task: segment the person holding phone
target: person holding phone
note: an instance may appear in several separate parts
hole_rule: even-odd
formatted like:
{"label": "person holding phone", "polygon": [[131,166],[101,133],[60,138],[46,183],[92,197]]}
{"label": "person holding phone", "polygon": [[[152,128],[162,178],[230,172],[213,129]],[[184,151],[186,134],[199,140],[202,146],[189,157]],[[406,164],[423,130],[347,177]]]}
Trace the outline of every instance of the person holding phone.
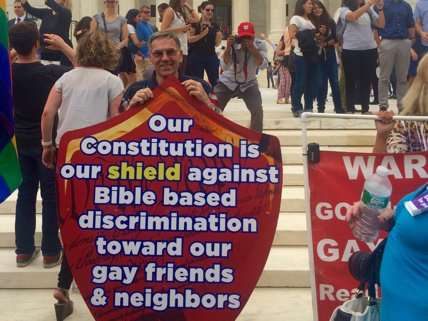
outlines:
{"label": "person holding phone", "polygon": [[200,5],[201,19],[196,23],[192,24],[189,40],[189,59],[187,69],[188,75],[194,76],[203,79],[205,71],[207,73],[210,84],[214,87],[217,83],[219,75],[219,60],[215,51],[215,48],[221,44],[222,34],[218,25],[213,20],[215,7],[211,1],[205,1]]}
{"label": "person holding phone", "polygon": [[178,38],[180,42],[181,49],[183,56],[183,61],[180,68],[180,72],[183,73],[185,72],[187,66],[188,46],[188,34],[191,28],[191,23],[199,21],[199,17],[196,11],[188,4],[186,0],[170,0],[169,7],[165,9],[162,20],[160,31],[165,32],[174,32]]}

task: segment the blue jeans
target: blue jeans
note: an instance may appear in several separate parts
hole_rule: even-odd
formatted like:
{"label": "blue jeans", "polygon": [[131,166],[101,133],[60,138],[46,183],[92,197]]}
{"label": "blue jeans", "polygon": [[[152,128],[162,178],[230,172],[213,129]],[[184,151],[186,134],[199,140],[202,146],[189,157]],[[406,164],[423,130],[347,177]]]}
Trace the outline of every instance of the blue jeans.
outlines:
{"label": "blue jeans", "polygon": [[318,111],[325,111],[325,105],[327,97],[328,89],[328,82],[330,83],[333,99],[334,104],[334,108],[336,112],[344,110],[342,108],[340,93],[338,75],[338,67],[335,50],[327,49],[325,58],[322,62],[320,66],[320,84],[317,95]]}
{"label": "blue jeans", "polygon": [[304,97],[305,106],[304,111],[312,111],[313,107],[313,102],[316,96],[319,80],[319,63],[309,63],[301,56],[294,56],[294,71],[292,75],[292,87],[291,91],[292,101],[292,111],[294,112],[304,110],[301,102],[302,95]]}
{"label": "blue jeans", "polygon": [[35,248],[35,243],[34,236],[36,224],[36,201],[38,188],[40,183],[42,202],[42,236],[41,249],[44,256],[57,255],[61,249],[61,244],[58,235],[57,203],[55,177],[55,171],[47,168],[42,164],[41,159],[42,151],[40,146],[20,148],[18,143],[18,154],[23,180],[18,190],[18,196],[16,204],[15,237],[16,235],[16,254],[31,254]]}
{"label": "blue jeans", "polygon": [[213,55],[203,56],[195,54],[188,55],[187,66],[187,75],[197,77],[204,80],[204,71],[206,71],[208,78],[210,83],[213,88],[217,84],[219,76],[219,68],[220,64],[217,55]]}

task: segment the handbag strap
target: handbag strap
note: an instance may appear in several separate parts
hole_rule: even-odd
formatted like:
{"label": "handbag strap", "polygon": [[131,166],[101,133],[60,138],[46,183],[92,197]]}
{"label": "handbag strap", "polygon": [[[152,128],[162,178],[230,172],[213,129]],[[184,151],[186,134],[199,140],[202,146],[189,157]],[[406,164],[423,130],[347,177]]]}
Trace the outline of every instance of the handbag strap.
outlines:
{"label": "handbag strap", "polygon": [[[103,22],[104,28],[106,35],[108,32],[106,18],[104,11],[103,13],[102,11],[101,16]],[[124,24],[121,21],[120,28],[120,34],[119,41],[122,41],[122,28]]]}
{"label": "handbag strap", "polygon": [[106,18],[104,13],[105,12],[101,13],[101,17],[103,22],[104,28],[106,35],[108,32]]}

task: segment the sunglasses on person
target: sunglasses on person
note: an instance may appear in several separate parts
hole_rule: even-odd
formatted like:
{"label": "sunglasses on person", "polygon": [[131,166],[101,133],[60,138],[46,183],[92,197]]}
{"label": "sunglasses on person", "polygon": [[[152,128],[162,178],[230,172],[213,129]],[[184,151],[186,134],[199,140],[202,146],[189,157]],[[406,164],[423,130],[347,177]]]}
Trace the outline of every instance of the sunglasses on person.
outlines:
{"label": "sunglasses on person", "polygon": [[204,11],[210,12],[214,12],[214,9],[207,8],[203,10],[206,10]]}
{"label": "sunglasses on person", "polygon": [[153,50],[151,54],[156,58],[159,59],[163,57],[165,53],[168,57],[174,57],[178,54],[178,50],[176,49],[167,49],[165,50]]}
{"label": "sunglasses on person", "polygon": [[147,14],[151,14],[151,11],[147,10],[144,10],[140,12],[143,12],[141,13]]}

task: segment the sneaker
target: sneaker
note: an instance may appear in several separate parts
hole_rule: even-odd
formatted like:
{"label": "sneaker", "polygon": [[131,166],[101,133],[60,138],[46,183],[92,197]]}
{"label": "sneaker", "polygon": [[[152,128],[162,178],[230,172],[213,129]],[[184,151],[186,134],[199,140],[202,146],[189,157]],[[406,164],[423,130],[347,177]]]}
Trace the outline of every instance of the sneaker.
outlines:
{"label": "sneaker", "polygon": [[286,104],[286,102],[285,98],[281,98],[283,99],[278,99],[276,103],[279,104]]}
{"label": "sneaker", "polygon": [[31,264],[39,254],[40,252],[40,250],[39,249],[35,249],[32,254],[17,254],[16,257],[16,263],[17,267],[25,267]]}
{"label": "sneaker", "polygon": [[49,256],[43,256],[43,264],[44,268],[49,269],[47,268],[52,268],[60,264],[61,264],[62,258],[62,251],[60,251],[57,255]]}

